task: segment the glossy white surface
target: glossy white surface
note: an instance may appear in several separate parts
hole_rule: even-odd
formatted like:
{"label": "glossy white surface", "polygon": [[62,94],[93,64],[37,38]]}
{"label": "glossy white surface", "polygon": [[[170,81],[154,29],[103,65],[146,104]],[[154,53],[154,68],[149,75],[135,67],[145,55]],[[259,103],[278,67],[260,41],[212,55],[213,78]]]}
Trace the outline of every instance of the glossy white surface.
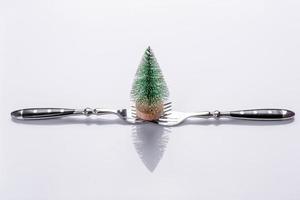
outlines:
{"label": "glossy white surface", "polygon": [[[300,111],[300,58],[300,5],[298,0],[277,1],[259,0],[250,1],[222,0],[207,1],[133,0],[126,1],[64,0],[47,1],[43,0],[14,1],[0,1],[0,193],[0,200],[50,200],[143,199],[268,200],[300,200],[300,126],[297,115]],[[10,112],[16,109],[30,107],[68,107],[72,108],[97,107],[122,108],[128,105],[132,81],[143,52],[148,45],[152,47],[164,74],[169,87],[174,109],[182,111],[223,110],[258,108],[286,108],[296,111],[296,118],[293,122],[199,121],[194,119],[181,126],[167,129],[149,124],[136,127],[125,124],[115,118],[89,118],[26,122],[13,122],[10,117]]]}

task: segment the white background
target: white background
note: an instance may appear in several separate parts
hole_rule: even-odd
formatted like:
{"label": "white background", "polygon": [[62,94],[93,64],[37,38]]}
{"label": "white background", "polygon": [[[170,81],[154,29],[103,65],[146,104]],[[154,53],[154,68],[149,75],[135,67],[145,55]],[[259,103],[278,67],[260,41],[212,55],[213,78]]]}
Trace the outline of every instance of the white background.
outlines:
{"label": "white background", "polygon": [[126,124],[115,118],[70,119],[20,123],[11,120],[10,111],[27,107],[66,107],[74,108],[95,107],[121,108],[129,106],[129,95],[135,72],[145,49],[148,45],[152,47],[164,74],[170,91],[174,109],[184,111],[219,110],[231,110],[253,108],[288,108],[300,114],[300,58],[300,4],[298,0],[254,0],[250,1],[228,0],[203,0],[199,1],[151,0],[108,1],[94,0],[0,0],[0,110],[0,200],[50,200],[142,199],[269,200],[300,200],[300,124],[297,118],[292,122],[279,123],[267,122],[220,122],[197,120],[190,121],[181,126],[167,129],[151,125],[135,127]]}

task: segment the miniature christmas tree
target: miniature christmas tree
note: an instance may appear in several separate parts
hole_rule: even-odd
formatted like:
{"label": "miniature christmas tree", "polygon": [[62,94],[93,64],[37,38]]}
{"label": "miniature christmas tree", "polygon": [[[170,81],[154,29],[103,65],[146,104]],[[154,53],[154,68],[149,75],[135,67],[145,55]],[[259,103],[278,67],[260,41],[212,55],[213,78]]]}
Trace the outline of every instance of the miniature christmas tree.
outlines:
{"label": "miniature christmas tree", "polygon": [[161,71],[154,55],[150,47],[148,47],[144,54],[141,62],[136,73],[135,79],[133,85],[131,93],[132,98],[136,105],[137,117],[146,120],[150,121],[155,120],[159,118],[163,112],[163,106],[164,102],[168,99],[169,92]]}

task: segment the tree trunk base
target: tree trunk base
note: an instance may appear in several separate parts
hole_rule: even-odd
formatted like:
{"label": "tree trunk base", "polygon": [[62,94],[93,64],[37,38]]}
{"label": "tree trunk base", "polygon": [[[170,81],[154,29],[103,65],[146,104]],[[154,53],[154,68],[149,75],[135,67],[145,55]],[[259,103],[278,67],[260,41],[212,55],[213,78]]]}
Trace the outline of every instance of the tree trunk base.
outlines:
{"label": "tree trunk base", "polygon": [[141,105],[137,103],[136,104],[136,111],[137,117],[143,120],[149,121],[153,121],[159,119],[163,112],[163,104],[159,104],[155,106],[151,106]]}

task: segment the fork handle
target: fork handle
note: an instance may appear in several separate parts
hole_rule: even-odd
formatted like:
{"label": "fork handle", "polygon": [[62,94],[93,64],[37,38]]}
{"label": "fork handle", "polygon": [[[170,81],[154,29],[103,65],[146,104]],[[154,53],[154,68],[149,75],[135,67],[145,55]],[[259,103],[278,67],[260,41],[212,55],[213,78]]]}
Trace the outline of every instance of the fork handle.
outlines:
{"label": "fork handle", "polygon": [[12,118],[22,120],[31,120],[44,119],[48,119],[59,118],[73,115],[77,114],[81,114],[75,109],[61,108],[26,108],[28,109],[24,109],[16,110],[12,112],[11,113]]}
{"label": "fork handle", "polygon": [[269,121],[278,120],[285,120],[292,119],[295,115],[296,114],[292,111],[284,109],[251,109],[249,110],[244,110],[232,111],[221,113],[216,113],[219,111],[215,111],[216,114],[214,114],[218,117],[217,115],[219,114],[219,117],[227,117],[236,119],[255,120],[271,120]]}

